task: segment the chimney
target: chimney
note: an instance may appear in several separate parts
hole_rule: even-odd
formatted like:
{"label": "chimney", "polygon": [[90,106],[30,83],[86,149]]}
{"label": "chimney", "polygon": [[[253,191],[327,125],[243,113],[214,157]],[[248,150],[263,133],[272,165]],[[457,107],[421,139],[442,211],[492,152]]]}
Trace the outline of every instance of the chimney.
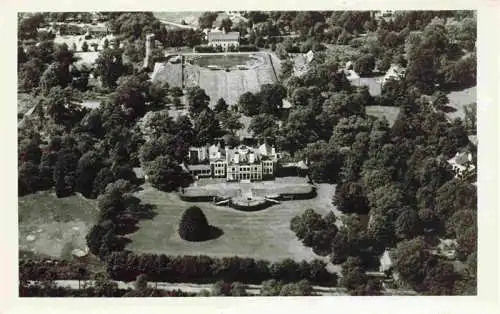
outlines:
{"label": "chimney", "polygon": [[239,153],[237,152],[235,152],[234,157],[234,163],[238,164],[239,162]]}
{"label": "chimney", "polygon": [[249,163],[252,164],[255,162],[255,155],[252,151],[249,155]]}

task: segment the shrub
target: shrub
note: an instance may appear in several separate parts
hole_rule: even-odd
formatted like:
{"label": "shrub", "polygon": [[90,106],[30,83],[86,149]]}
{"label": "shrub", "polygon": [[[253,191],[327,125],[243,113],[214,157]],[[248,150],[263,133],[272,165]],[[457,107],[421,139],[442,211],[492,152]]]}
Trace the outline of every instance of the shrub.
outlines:
{"label": "shrub", "polygon": [[210,235],[210,227],[206,218],[204,214],[199,207],[193,206],[190,207],[184,212],[180,222],[178,231],[181,238],[188,241],[203,241],[208,239]]}

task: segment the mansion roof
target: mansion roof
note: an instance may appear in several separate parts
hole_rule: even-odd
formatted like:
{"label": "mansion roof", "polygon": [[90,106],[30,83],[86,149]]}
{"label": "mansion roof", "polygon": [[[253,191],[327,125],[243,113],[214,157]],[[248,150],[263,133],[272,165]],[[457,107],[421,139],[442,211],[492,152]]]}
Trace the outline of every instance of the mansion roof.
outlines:
{"label": "mansion roof", "polygon": [[209,32],[207,36],[209,42],[210,41],[218,40],[227,41],[238,41],[240,36],[239,32],[230,32],[226,33],[222,32]]}

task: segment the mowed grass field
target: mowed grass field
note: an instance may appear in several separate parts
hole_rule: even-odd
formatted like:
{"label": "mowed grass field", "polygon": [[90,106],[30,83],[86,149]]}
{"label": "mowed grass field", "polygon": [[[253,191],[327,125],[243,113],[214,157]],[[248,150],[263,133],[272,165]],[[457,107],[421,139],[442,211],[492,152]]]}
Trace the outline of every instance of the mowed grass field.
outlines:
{"label": "mowed grass field", "polygon": [[366,106],[365,109],[366,114],[380,118],[385,117],[388,121],[389,123],[389,127],[393,125],[400,111],[400,107],[384,106]]}
{"label": "mowed grass field", "polygon": [[166,11],[162,12],[153,12],[153,15],[158,19],[180,24],[184,20],[188,24],[194,26],[198,26],[198,18],[204,13],[201,11]]}
{"label": "mowed grass field", "polygon": [[52,193],[44,191],[18,198],[19,245],[19,250],[29,251],[58,258],[60,257],[65,258],[72,249],[84,249],[86,245],[85,237],[90,227],[94,224],[97,214],[96,204],[94,200],[90,200],[78,195],[62,198],[58,198]]}
{"label": "mowed grass field", "polygon": [[[205,90],[210,99],[210,103],[213,107],[218,99],[222,98],[230,105],[235,105],[242,94],[249,91],[254,93],[259,91],[262,84],[271,84],[276,82],[276,78],[267,54],[261,54],[264,63],[254,68],[246,70],[232,70],[228,72],[221,70],[212,70],[202,67],[186,64],[184,69],[185,73],[185,83],[187,87],[194,86],[198,86]],[[221,59],[214,59],[214,55],[207,61],[214,65],[218,65],[222,67],[230,62],[231,57],[235,59],[232,63],[241,64],[242,59],[242,55],[228,55]],[[197,61],[205,64],[205,61]]]}
{"label": "mowed grass field", "polygon": [[477,90],[476,86],[468,88],[459,91],[454,91],[447,94],[448,98],[449,98],[449,102],[448,106],[453,108],[457,111],[450,112],[446,114],[450,119],[460,118],[463,119],[465,118],[464,106],[472,103],[477,102],[476,90]]}
{"label": "mowed grass field", "polygon": [[[308,208],[312,208],[323,215],[333,210],[339,217],[340,215],[331,203],[331,198],[334,192],[334,185],[318,184],[318,197],[308,200],[286,201],[261,211],[253,212],[238,211],[229,207],[216,206],[210,203],[190,203],[182,201],[175,193],[165,193],[145,185],[143,190],[135,193],[143,202],[156,205],[157,216],[150,220],[140,221],[140,230],[128,236],[132,241],[126,248],[130,250],[143,253],[162,253],[172,255],[184,255],[235,256],[250,257],[271,260],[280,260],[286,258],[291,258],[295,260],[310,260],[319,257],[301,243],[290,229],[290,222],[291,218],[303,212]],[[223,230],[224,234],[218,238],[204,242],[189,242],[181,239],[177,232],[178,224],[183,213],[188,207],[194,205],[199,206],[205,214],[210,224]]]}

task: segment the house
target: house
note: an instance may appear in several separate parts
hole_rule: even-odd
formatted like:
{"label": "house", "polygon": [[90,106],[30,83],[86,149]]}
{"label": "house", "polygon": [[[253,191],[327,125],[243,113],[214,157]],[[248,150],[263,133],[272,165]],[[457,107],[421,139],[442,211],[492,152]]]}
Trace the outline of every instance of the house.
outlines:
{"label": "house", "polygon": [[398,281],[399,279],[399,275],[398,273],[394,271],[393,267],[394,261],[393,253],[390,249],[386,249],[380,257],[379,260],[380,263],[379,272],[384,273],[391,273],[394,280]]}
{"label": "house", "polygon": [[241,145],[232,149],[228,147],[223,148],[219,144],[203,147],[193,147],[189,149],[188,156],[191,164],[186,167],[193,176],[203,177],[224,178],[228,181],[238,181],[242,180],[257,181],[274,178],[279,157],[275,149],[267,144],[263,144],[258,147],[250,147],[245,145]]}
{"label": "house", "polygon": [[389,69],[384,76],[381,81],[382,86],[390,80],[399,80],[404,77],[405,73],[405,68],[402,67],[398,65],[393,64]]}
{"label": "house", "polygon": [[457,152],[455,156],[447,161],[452,167],[454,172],[455,172],[455,177],[460,177],[467,171],[471,171],[475,170],[475,166],[473,162],[473,157],[470,151],[465,151],[463,152]]}
{"label": "house", "polygon": [[238,32],[218,32],[212,31],[207,34],[208,44],[210,46],[215,48],[220,46],[223,50],[227,50],[231,47],[238,47],[239,45],[240,33]]}

